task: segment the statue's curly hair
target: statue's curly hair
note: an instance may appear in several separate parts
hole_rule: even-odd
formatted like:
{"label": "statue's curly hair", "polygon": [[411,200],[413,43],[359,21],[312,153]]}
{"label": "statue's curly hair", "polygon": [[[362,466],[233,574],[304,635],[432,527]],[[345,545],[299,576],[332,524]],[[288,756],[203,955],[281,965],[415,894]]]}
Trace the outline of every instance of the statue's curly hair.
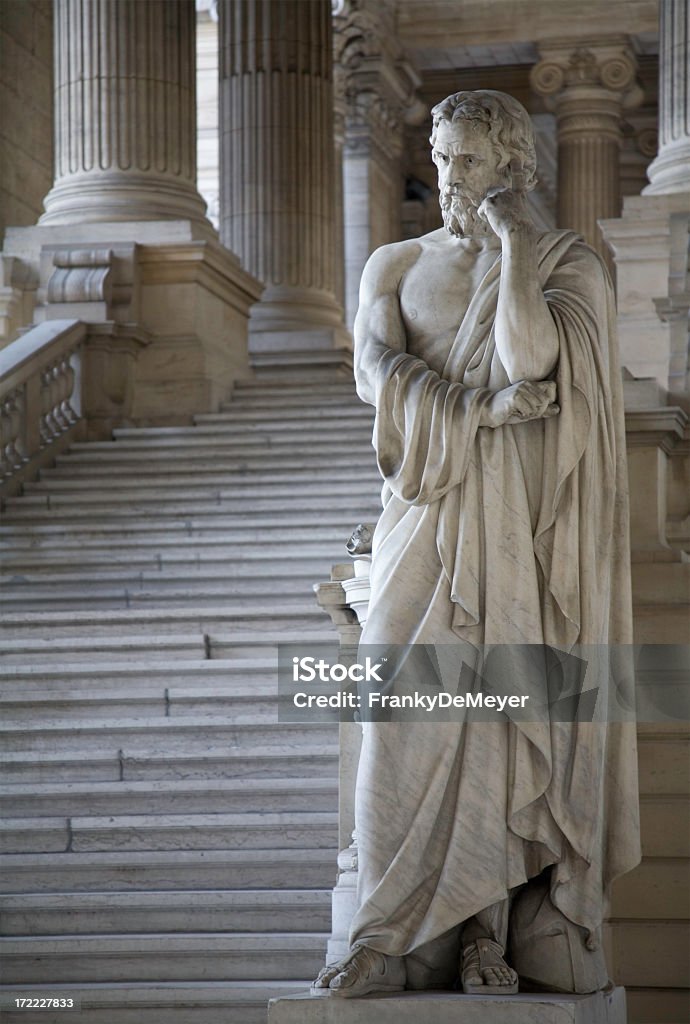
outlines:
{"label": "statue's curly hair", "polygon": [[510,95],[496,90],[460,91],[449,96],[432,108],[433,125],[430,141],[434,146],[439,124],[443,121],[451,123],[460,119],[480,122],[488,125],[488,137],[501,155],[500,169],[506,166],[515,158],[521,164],[524,177],[524,188],[529,191],[537,185],[535,137],[531,119],[522,104]]}

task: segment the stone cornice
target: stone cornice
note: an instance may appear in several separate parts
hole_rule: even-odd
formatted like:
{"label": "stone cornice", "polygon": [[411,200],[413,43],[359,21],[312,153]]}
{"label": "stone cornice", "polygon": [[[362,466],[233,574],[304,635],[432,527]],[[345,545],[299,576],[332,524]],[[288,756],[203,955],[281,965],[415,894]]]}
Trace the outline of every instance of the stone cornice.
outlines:
{"label": "stone cornice", "polygon": [[245,314],[248,306],[260,300],[264,286],[240,266],[236,257],[218,243],[195,241],[181,243],[151,246],[146,245],[140,246],[138,261],[141,271],[143,285],[166,284],[200,283],[211,292]]}

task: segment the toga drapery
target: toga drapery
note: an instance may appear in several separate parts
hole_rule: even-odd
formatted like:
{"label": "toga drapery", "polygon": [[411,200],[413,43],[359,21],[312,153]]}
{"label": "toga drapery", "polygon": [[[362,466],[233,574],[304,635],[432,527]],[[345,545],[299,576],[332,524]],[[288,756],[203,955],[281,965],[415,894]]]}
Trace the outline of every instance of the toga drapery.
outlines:
{"label": "toga drapery", "polygon": [[[362,636],[362,644],[547,644],[566,652],[576,644],[614,645],[632,642],[624,427],[612,288],[602,262],[573,232],[548,232],[538,239],[539,280],[558,332],[559,354],[556,370],[558,416],[495,429],[479,426],[480,413],[491,393],[510,384],[496,349],[493,332],[501,270],[500,254],[480,285],[448,350],[393,351],[382,345],[367,385],[377,395],[374,444],[384,481],[382,513],[374,537],[369,615]],[[608,884],[640,861],[635,724],[509,721],[492,723],[366,722],[356,792],[356,825],[359,850],[359,903],[350,938],[392,955],[402,955],[438,937],[551,865],[551,899],[567,918],[593,934],[601,923]]]}

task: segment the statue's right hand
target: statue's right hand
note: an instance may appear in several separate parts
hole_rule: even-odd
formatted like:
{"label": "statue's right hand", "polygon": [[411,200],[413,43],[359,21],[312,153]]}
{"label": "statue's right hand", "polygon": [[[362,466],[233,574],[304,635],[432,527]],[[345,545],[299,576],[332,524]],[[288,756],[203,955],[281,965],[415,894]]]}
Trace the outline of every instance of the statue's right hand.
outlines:
{"label": "statue's right hand", "polygon": [[480,425],[495,428],[505,425],[513,425],[535,419],[548,418],[557,415],[560,410],[556,402],[556,383],[552,381],[519,381],[509,387],[495,393],[483,409]]}

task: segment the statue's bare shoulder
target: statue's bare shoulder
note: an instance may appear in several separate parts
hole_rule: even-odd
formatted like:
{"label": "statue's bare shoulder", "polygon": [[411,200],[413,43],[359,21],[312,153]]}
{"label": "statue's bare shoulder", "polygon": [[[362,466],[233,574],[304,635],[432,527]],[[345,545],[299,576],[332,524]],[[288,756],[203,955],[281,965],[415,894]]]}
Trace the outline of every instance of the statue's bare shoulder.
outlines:
{"label": "statue's bare shoulder", "polygon": [[427,258],[436,256],[449,248],[449,237],[445,228],[439,228],[420,237],[391,243],[380,247],[372,253],[366,265],[362,280],[362,300],[369,301],[382,294],[399,293],[400,286],[407,273]]}

